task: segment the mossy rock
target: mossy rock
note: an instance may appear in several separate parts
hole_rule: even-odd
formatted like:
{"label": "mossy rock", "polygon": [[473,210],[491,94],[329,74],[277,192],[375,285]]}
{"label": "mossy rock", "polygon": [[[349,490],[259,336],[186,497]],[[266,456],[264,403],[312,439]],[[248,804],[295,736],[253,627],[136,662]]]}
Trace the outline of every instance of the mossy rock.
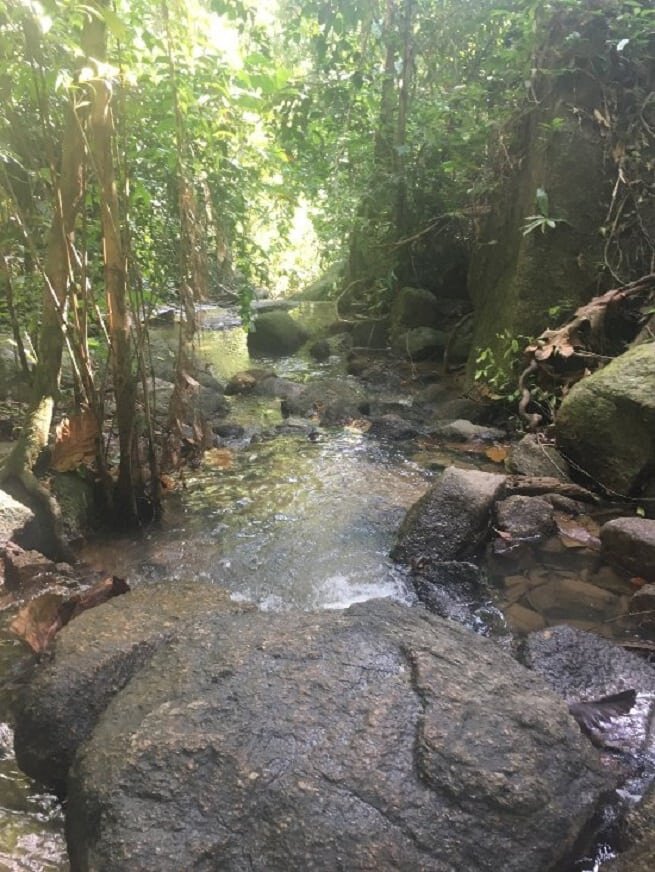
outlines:
{"label": "mossy rock", "polygon": [[308,338],[308,333],[287,311],[279,310],[272,310],[259,313],[255,320],[253,329],[248,335],[248,348],[251,353],[275,356],[283,356],[291,354],[298,350]]}
{"label": "mossy rock", "polygon": [[594,481],[611,491],[624,495],[637,495],[655,475],[655,343],[649,343],[629,350],[602,369],[575,385],[563,402],[557,416],[556,431],[558,448],[580,469]]}

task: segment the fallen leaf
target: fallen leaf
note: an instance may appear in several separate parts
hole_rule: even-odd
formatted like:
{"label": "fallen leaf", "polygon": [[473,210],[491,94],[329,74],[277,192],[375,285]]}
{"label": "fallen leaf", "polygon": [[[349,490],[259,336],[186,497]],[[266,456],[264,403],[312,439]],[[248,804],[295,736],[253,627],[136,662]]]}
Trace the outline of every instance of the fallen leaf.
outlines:
{"label": "fallen leaf", "polygon": [[55,429],[55,443],[53,449],[51,464],[52,468],[60,472],[70,471],[84,464],[95,460],[97,453],[97,445],[100,434],[97,420],[94,414],[88,409],[79,414],[68,417],[64,417]]}
{"label": "fallen leaf", "polygon": [[228,449],[218,448],[213,448],[205,452],[204,457],[204,461],[209,465],[221,469],[227,469],[232,467],[234,460],[234,453]]}
{"label": "fallen leaf", "polygon": [[600,527],[592,518],[582,515],[574,517],[562,512],[555,512],[553,516],[558,532],[561,543],[567,548],[588,548],[592,550],[600,550],[600,541],[599,537]]}
{"label": "fallen leaf", "polygon": [[494,463],[503,463],[506,458],[507,458],[508,452],[506,447],[501,445],[494,445],[487,448],[484,452],[485,456]]}

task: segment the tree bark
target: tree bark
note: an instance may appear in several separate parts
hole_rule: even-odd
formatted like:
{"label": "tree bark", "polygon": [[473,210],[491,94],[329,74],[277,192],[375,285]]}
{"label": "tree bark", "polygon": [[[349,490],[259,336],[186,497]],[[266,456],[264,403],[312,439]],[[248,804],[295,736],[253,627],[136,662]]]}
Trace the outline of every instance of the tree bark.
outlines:
{"label": "tree bark", "polygon": [[[90,138],[93,167],[97,177],[101,212],[105,287],[108,316],[108,329],[111,346],[111,363],[120,454],[118,478],[115,490],[113,510],[122,525],[131,526],[138,520],[136,499],[139,468],[136,447],[135,413],[136,409],[136,378],[133,372],[133,352],[131,334],[131,315],[127,291],[127,266],[121,236],[120,211],[113,154],[114,124],[112,105],[112,85],[99,69],[92,83],[93,101],[90,123]],[[94,17],[92,24],[91,56],[99,62],[106,58],[106,27],[103,19]],[[102,0],[101,5],[106,6],[106,0]]]}

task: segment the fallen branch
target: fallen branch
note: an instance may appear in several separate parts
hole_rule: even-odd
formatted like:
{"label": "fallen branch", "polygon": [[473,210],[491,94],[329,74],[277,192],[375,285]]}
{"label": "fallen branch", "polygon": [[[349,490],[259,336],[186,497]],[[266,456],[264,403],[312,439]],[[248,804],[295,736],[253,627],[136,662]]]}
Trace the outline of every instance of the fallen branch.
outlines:
{"label": "fallen branch", "polygon": [[83,593],[74,595],[66,599],[60,595],[53,592],[43,594],[32,600],[19,611],[10,625],[10,630],[25,641],[35,654],[41,653],[46,650],[52,640],[59,631],[82,612],[101,604],[114,597],[129,591],[129,586],[124,579],[110,576],[99,582]]}

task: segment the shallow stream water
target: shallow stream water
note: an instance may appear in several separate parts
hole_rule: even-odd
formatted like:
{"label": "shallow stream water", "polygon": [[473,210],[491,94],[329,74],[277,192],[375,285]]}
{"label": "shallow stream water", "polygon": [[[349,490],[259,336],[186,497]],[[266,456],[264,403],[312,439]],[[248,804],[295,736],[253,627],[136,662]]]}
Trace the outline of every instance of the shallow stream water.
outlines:
{"label": "shallow stream water", "polygon": [[[252,601],[265,610],[341,608],[365,599],[388,596],[411,603],[414,597],[403,571],[388,558],[399,525],[408,507],[426,490],[438,467],[424,451],[415,456],[370,438],[355,427],[318,430],[309,437],[306,430],[280,430],[282,419],[276,399],[233,397],[230,419],[243,425],[247,432],[240,445],[209,451],[197,469],[185,471],[184,483],[167,497],[164,523],[139,535],[85,544],[80,553],[81,559],[127,579],[132,586],[158,580],[203,579],[227,588],[235,598]],[[502,560],[490,559],[489,567],[498,583],[498,604],[507,610],[518,605],[531,610],[544,625],[568,619],[585,628],[596,622],[610,635],[625,631],[616,618],[630,591],[628,580],[606,573],[606,588],[595,586],[594,579],[605,570],[587,548],[564,548],[553,542],[539,553],[529,550]],[[63,870],[67,868],[60,807],[19,773],[12,758],[10,730],[0,724],[0,870]],[[327,375],[346,378],[341,360],[319,364],[299,356],[275,361],[249,360],[245,335],[229,311],[208,310],[198,350],[213,374],[222,382],[249,366],[271,366],[279,376],[299,380]],[[20,647],[0,626],[0,723],[18,675],[23,656]],[[175,347],[174,328],[153,331],[155,354],[165,363]],[[328,307],[310,306],[298,316],[326,322],[334,316]],[[446,460],[490,468],[487,458],[446,453]],[[584,571],[585,589],[576,588],[574,582]],[[404,401],[390,392],[389,401]]]}

